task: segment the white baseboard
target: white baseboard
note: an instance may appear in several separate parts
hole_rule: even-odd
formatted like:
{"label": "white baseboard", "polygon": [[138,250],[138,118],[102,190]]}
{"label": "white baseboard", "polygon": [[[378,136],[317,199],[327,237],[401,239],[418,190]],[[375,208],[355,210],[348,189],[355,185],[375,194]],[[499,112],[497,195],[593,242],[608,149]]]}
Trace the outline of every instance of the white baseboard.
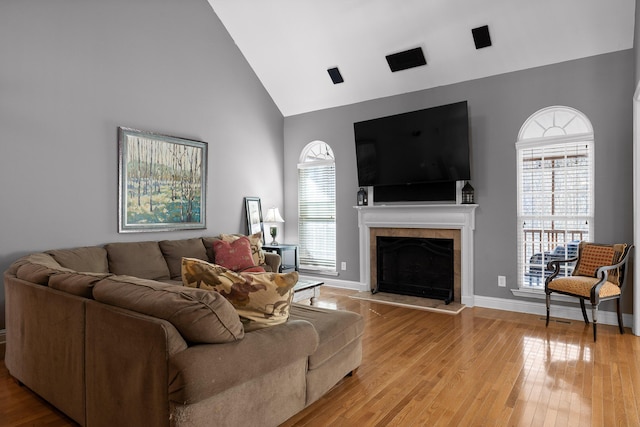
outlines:
{"label": "white baseboard", "polygon": [[0,360],[4,360],[4,357],[6,349],[6,331],[7,330],[4,329],[0,330]]}
{"label": "white baseboard", "polygon": [[[546,304],[543,299],[541,302],[498,298],[474,295],[473,300],[475,306],[494,309],[546,316]],[[555,318],[560,318],[583,321],[582,312],[577,302],[575,307],[551,304],[551,316]],[[367,284],[358,282],[327,278],[324,283],[329,286],[360,291],[368,291]],[[599,310],[598,315],[598,323],[617,326],[617,314],[614,312]],[[629,314],[623,313],[623,326],[631,328],[633,324],[633,315]],[[309,279],[317,279],[317,277],[303,277]],[[591,316],[591,309],[586,312]]]}
{"label": "white baseboard", "polygon": [[[542,302],[515,300],[474,295],[475,306],[494,309],[546,316],[546,303]],[[583,321],[582,311],[579,306],[574,307],[552,304],[550,313],[552,317]],[[617,326],[618,324],[616,312],[598,310],[598,323]],[[626,327],[631,327],[633,323],[633,315],[623,313],[623,325]],[[589,308],[587,312],[590,317],[592,312]]]}
{"label": "white baseboard", "polygon": [[325,285],[340,288],[360,291],[364,291],[368,290],[366,284],[358,282],[343,280],[338,279],[330,277],[306,276],[301,274],[299,279],[312,280],[322,280]]}

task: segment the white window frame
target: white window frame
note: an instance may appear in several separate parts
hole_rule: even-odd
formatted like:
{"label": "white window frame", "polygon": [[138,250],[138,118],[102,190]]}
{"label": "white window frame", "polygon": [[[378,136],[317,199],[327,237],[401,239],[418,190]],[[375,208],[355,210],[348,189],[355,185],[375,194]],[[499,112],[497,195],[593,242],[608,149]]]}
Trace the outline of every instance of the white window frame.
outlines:
{"label": "white window frame", "polygon": [[[530,283],[526,274],[528,266],[527,256],[531,255],[524,252],[525,239],[523,229],[525,221],[537,220],[542,221],[552,221],[573,220],[586,221],[587,229],[586,234],[589,240],[594,240],[594,181],[595,169],[593,128],[587,117],[579,111],[569,107],[555,106],[541,109],[526,120],[521,129],[516,143],[517,159],[518,208],[517,219],[518,272],[517,276],[518,288],[512,290],[515,296],[544,296],[544,274],[537,283]],[[586,148],[588,154],[589,182],[589,206],[586,215],[569,215],[565,216],[555,215],[548,216],[540,215],[526,215],[523,206],[523,158],[525,150],[538,149],[557,149],[564,145],[569,147],[573,145]],[[565,117],[574,116],[571,120],[578,120],[580,125],[569,131],[556,123],[556,112]],[[550,229],[546,237],[547,245],[551,245],[549,236],[556,230]],[[565,243],[571,240],[565,233]],[[543,247],[545,238],[541,237]],[[550,246],[545,249],[551,250]],[[568,270],[567,275],[572,271]]]}
{"label": "white window frame", "polygon": [[[336,191],[335,158],[333,151],[329,145],[322,141],[313,141],[305,146],[301,153],[298,165],[298,223],[299,249],[299,271],[317,274],[337,275],[336,236]],[[302,188],[303,171],[315,168],[328,168],[333,171],[333,180],[332,184],[333,190],[329,189],[329,195],[333,192],[333,199],[328,205],[324,206],[324,216],[305,220],[304,213],[305,209]],[[309,235],[305,225],[316,221],[325,222],[324,229],[327,233],[316,237]],[[318,259],[314,260],[314,249],[306,247],[308,242],[318,239],[323,248]]]}

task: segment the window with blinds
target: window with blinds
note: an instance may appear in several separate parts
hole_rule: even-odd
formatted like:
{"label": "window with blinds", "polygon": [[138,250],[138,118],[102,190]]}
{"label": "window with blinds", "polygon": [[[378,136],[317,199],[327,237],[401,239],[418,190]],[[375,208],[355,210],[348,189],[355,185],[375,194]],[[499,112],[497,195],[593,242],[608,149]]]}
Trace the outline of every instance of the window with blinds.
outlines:
{"label": "window with blinds", "polygon": [[298,168],[299,248],[299,257],[300,269],[332,272],[336,272],[336,193],[335,162],[332,150],[326,143],[319,141],[314,141],[303,150]]}
{"label": "window with blinds", "polygon": [[[518,270],[520,287],[543,288],[545,278],[552,273],[546,268],[549,261],[576,257],[578,243],[582,240],[591,240],[593,233],[594,190],[593,131],[587,118],[579,111],[566,107],[549,107],[536,113],[526,121],[522,128],[516,145],[518,166]],[[571,275],[574,264],[564,264],[561,275]]]}

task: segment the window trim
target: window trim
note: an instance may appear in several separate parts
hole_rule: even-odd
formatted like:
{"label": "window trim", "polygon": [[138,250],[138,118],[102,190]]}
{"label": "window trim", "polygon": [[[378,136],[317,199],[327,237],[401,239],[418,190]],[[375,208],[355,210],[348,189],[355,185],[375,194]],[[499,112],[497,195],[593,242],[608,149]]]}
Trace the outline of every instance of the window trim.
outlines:
{"label": "window trim", "polygon": [[580,134],[575,134],[567,136],[559,136],[536,138],[534,138],[516,141],[516,150],[544,147],[569,143],[580,143],[584,142],[594,144],[594,134],[585,133]]}
{"label": "window trim", "polygon": [[[523,164],[521,150],[552,147],[556,145],[571,144],[587,144],[589,154],[589,179],[591,184],[589,205],[589,214],[585,216],[589,225],[589,240],[595,241],[595,229],[594,225],[595,215],[595,144],[593,128],[588,118],[580,111],[570,107],[554,106],[541,109],[530,116],[523,124],[518,134],[518,139],[515,144],[516,150],[517,174],[517,231],[516,235],[517,255],[517,261],[516,288],[511,289],[513,295],[522,297],[537,298],[544,297],[544,282],[537,286],[529,286],[524,279],[522,262],[523,252],[521,237],[521,226],[523,217],[531,217],[523,214],[522,197]],[[523,139],[525,132],[534,121],[549,113],[554,113],[558,111],[566,111],[576,115],[568,123],[579,118],[590,132],[573,133],[568,135],[556,135],[544,137],[536,137]],[[555,298],[560,301],[566,301],[562,296]],[[554,118],[554,125],[548,128],[555,127],[555,115]],[[543,218],[542,214],[538,217]]]}
{"label": "window trim", "polygon": [[[301,209],[300,200],[301,190],[300,186],[301,182],[300,174],[300,170],[331,167],[333,170],[333,183],[334,187],[333,202],[333,220],[334,228],[337,228],[337,190],[336,167],[335,155],[330,145],[323,141],[316,140],[311,142],[305,146],[301,152],[297,166],[298,174],[297,178],[298,188],[298,231],[300,251],[299,250],[300,266],[300,271],[305,273],[334,276],[338,276],[337,265],[337,235],[334,236],[333,257],[333,267],[329,266],[316,266],[303,264],[301,255],[302,251],[302,237],[301,227],[303,223],[301,219]],[[309,153],[315,150],[323,155],[320,156],[309,157]]]}
{"label": "window trim", "polygon": [[[546,295],[543,288],[536,288],[525,286],[527,287],[522,287],[514,288],[510,289],[514,296],[530,298],[537,299],[545,299]],[[551,300],[555,301],[578,304],[580,302],[575,297],[556,293],[551,294]]]}

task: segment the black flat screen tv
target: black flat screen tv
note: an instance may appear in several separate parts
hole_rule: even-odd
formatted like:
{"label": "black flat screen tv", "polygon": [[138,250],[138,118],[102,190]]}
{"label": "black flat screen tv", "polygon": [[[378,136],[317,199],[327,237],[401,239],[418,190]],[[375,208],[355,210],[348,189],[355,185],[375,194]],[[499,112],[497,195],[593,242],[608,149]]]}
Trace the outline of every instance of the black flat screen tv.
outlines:
{"label": "black flat screen tv", "polygon": [[397,186],[417,184],[444,183],[470,179],[468,108],[466,101],[390,116],[354,123],[358,179],[359,186]]}

